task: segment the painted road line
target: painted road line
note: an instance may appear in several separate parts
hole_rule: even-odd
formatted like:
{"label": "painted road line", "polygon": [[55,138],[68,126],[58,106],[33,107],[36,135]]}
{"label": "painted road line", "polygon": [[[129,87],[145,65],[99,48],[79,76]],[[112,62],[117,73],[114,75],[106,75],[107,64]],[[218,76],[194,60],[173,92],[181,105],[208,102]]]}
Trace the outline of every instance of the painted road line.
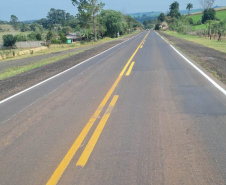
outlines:
{"label": "painted road line", "polygon": [[143,45],[141,45],[140,47],[142,50],[143,46]]}
{"label": "painted road line", "polygon": [[[88,122],[78,137],[75,141],[72,146],[67,153],[47,183],[47,185],[53,185],[57,184],[59,180],[63,174],[67,167],[85,138],[88,133],[96,120],[104,107],[120,81],[130,63],[133,58],[139,49],[141,42],[127,63],[124,67],[120,74],[108,92],[100,104],[97,109]],[[149,33],[149,32],[145,35],[147,36]]]}
{"label": "painted road line", "polygon": [[226,90],[224,89],[219,85],[212,79],[200,69],[189,60],[174,47],[171,45],[170,45],[180,56],[194,68],[201,74],[211,83],[219,90],[225,95],[226,95]]}
{"label": "painted road line", "polygon": [[97,142],[103,130],[110,115],[117,101],[119,96],[117,95],[115,95],[112,100],[106,111],[103,116],[94,132],[88,143],[85,148],[76,165],[76,166],[80,166],[84,167],[86,164]]}
{"label": "painted road line", "polygon": [[163,39],[165,38],[161,36],[156,32],[155,33],[159,36],[168,44],[169,44],[172,49],[178,54],[188,63],[195,69],[203,76],[211,83],[219,90],[225,95],[226,95],[226,90],[217,83],[205,73],[199,68],[194,64],[187,58],[175,48],[175,47],[168,43],[169,42],[165,40],[167,39]]}
{"label": "painted road line", "polygon": [[59,76],[75,68],[76,68],[84,63],[105,53],[118,46],[123,44],[123,43],[127,42],[135,37],[136,37],[141,34],[141,33],[137,35],[136,35],[131,38],[108,49],[90,58],[86,60],[81,62],[82,63],[77,64],[74,66],[66,70],[51,77],[41,82],[37,83],[37,84],[22,91],[7,98],[0,101],[0,104],[4,103],[24,93],[30,90],[35,88],[36,87],[41,85]]}
{"label": "painted road line", "polygon": [[126,76],[129,76],[135,63],[136,62],[132,62],[126,74]]}

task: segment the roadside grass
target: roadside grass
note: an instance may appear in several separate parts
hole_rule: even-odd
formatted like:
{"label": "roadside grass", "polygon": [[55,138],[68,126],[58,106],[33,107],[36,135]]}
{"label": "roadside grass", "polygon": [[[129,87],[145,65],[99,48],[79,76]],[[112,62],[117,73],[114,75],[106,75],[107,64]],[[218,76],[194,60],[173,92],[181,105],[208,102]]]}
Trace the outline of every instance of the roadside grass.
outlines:
{"label": "roadside grass", "polygon": [[[123,35],[118,38],[112,38],[106,37],[102,39],[100,39],[96,42],[93,41],[89,42],[78,42],[70,44],[51,44],[50,47],[45,49],[46,50],[36,51],[32,52],[32,54],[26,54],[14,57],[13,54],[13,52],[17,53],[28,50],[32,50],[32,47],[31,49],[25,48],[27,49],[22,49],[4,50],[0,50],[0,54],[4,55],[5,54],[9,56],[3,61],[5,61],[27,58],[35,56],[47,54],[57,52],[64,51],[72,49],[80,48],[89,46],[93,46],[115,40],[139,33],[142,31],[138,31],[132,33]],[[0,62],[1,64],[1,59]]]}
{"label": "roadside grass", "polygon": [[207,29],[207,25],[203,24],[199,25],[192,26],[192,31],[203,30]]}
{"label": "roadside grass", "polygon": [[75,52],[74,52],[60,56],[53,57],[46,59],[41,60],[35,63],[30,64],[22,66],[16,67],[11,68],[7,69],[1,73],[0,74],[0,80],[14,76],[18,74],[26,72],[31,70],[34,69],[41,67],[45,65],[53,63],[63,59],[67,58],[71,56],[82,52],[86,50],[80,50]]}
{"label": "roadside grass", "polygon": [[[41,67],[45,65],[50,64],[69,57],[76,54],[80,53],[86,50],[87,49],[81,47],[87,46],[91,46],[104,43],[122,38],[126,37],[130,35],[134,35],[135,33],[131,33],[131,34],[124,35],[119,38],[109,38],[107,37],[98,41],[99,42],[95,42],[75,43],[71,44],[55,45],[51,45],[50,49],[49,50],[45,50],[38,52],[35,54],[29,56],[29,57],[46,54],[56,52],[72,49],[81,48],[79,51],[71,52],[71,53],[59,56],[52,57],[45,59],[39,61],[34,63],[22,66],[16,67],[11,68],[7,69],[1,73],[0,74],[0,80],[2,80],[19,74]],[[27,56],[19,56],[21,57],[16,57],[16,59],[24,58]],[[137,33],[141,32],[142,31],[138,31]],[[12,59],[8,59],[6,60],[10,60]]]}
{"label": "roadside grass", "polygon": [[183,35],[176,32],[170,31],[165,31],[164,33],[174,36],[196,43],[213,49],[226,53],[226,42],[225,40],[223,41],[211,40],[203,38],[198,36],[188,35]]}

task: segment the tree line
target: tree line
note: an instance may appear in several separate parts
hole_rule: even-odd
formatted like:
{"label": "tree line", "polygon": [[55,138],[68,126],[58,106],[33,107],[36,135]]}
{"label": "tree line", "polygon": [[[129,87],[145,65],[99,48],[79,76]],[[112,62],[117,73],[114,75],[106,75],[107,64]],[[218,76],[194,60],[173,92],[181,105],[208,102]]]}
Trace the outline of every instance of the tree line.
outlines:
{"label": "tree line", "polygon": [[170,12],[166,15],[163,13],[160,14],[158,18],[155,27],[156,31],[157,30],[161,29],[162,22],[166,21],[169,25],[169,29],[173,31],[176,31],[183,34],[189,34],[191,31],[192,26],[204,24],[206,25],[208,34],[210,39],[213,32],[216,32],[218,35],[218,41],[220,41],[222,36],[222,35],[226,33],[226,17],[224,20],[220,20],[216,18],[216,12],[214,8],[213,7],[215,0],[200,0],[200,3],[203,9],[202,16],[201,20],[196,23],[194,23],[192,18],[190,16],[190,11],[193,7],[193,4],[189,3],[188,3],[186,8],[188,11],[188,15],[181,15],[179,12],[179,3],[175,0],[169,7]]}
{"label": "tree line", "polygon": [[[125,15],[120,12],[112,10],[104,10],[105,4],[98,0],[71,0],[72,4],[77,8],[78,12],[76,16],[70,14],[63,10],[51,8],[46,17],[31,23],[20,22],[16,15],[11,15],[10,19],[10,23],[15,30],[19,30],[22,32],[21,34],[15,36],[9,35],[3,37],[4,42],[6,47],[10,45],[6,40],[13,40],[12,44],[17,41],[36,40],[46,40],[52,43],[65,43],[65,37],[68,33],[72,32],[76,32],[87,41],[96,41],[104,37],[115,37],[134,31],[138,27],[142,27],[143,25],[129,15]],[[22,33],[30,31],[31,33],[27,35],[23,34]]]}

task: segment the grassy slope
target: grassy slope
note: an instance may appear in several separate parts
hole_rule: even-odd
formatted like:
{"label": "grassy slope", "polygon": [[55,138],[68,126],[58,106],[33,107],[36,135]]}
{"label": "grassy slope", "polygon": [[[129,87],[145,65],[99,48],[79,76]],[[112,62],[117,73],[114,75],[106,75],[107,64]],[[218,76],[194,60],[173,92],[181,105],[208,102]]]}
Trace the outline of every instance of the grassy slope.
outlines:
{"label": "grassy slope", "polygon": [[197,36],[187,35],[183,35],[176,32],[170,31],[165,31],[167,32],[163,32],[168,34],[170,35],[178,37],[186,40],[191,41],[204,46],[220,51],[226,53],[226,49],[225,51],[226,45],[226,41],[222,41],[220,42],[216,41],[203,38]]}
{"label": "grassy slope", "polygon": [[[222,10],[224,11],[217,11],[216,13],[216,17],[221,20],[226,18],[226,10]],[[193,20],[194,23],[197,23],[200,19],[200,22],[202,18],[202,14],[197,14],[199,15],[192,15],[190,16]]]}
{"label": "grassy slope", "polygon": [[0,25],[1,28],[5,30],[6,30],[8,31],[0,32],[0,43],[3,43],[2,36],[5,35],[10,34],[15,35],[19,34],[26,35],[30,34],[32,32],[21,32],[18,30],[16,31],[12,26],[7,24],[2,24],[4,25]]}

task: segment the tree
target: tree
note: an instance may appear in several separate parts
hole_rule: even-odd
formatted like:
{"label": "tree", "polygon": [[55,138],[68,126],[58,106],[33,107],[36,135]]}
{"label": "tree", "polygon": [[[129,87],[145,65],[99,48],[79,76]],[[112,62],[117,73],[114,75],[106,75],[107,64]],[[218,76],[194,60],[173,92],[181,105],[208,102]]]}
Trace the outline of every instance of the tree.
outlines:
{"label": "tree", "polygon": [[202,22],[203,24],[208,20],[215,20],[216,18],[216,13],[215,9],[211,8],[207,9],[206,8],[203,12],[202,18]]}
{"label": "tree", "polygon": [[215,0],[199,0],[201,5],[204,10],[207,9],[208,9],[212,8],[213,4],[214,4]]}
{"label": "tree", "polygon": [[215,24],[215,27],[218,33],[218,41],[222,41],[221,40],[222,35],[226,32],[226,19],[225,19],[221,21],[220,22]]}
{"label": "tree", "polygon": [[188,11],[188,15],[190,15],[190,11],[193,7],[193,4],[189,3],[188,3],[186,8]]}
{"label": "tree", "polygon": [[103,3],[98,0],[72,0],[72,4],[78,6],[78,16],[81,21],[82,21],[83,25],[85,24],[90,25],[90,23],[93,29],[94,35],[94,41],[97,41],[97,17],[98,13],[100,13],[104,6],[104,3]]}
{"label": "tree", "polygon": [[163,22],[167,19],[166,18],[164,13],[161,13],[158,18],[158,21],[159,19],[162,23]]}
{"label": "tree", "polygon": [[16,37],[15,37],[11,34],[6,34],[8,35],[3,35],[2,40],[3,38],[3,45],[6,47],[11,47],[15,45],[16,41]]}
{"label": "tree", "polygon": [[179,3],[176,1],[175,1],[170,5],[170,9],[169,7],[170,11],[168,15],[172,17],[171,18],[175,17],[178,18],[182,15],[179,13]]}
{"label": "tree", "polygon": [[10,22],[14,29],[17,30],[18,28],[19,19],[14,15],[11,15],[11,17]]}
{"label": "tree", "polygon": [[128,27],[127,28],[127,23],[125,22],[123,14],[122,14],[119,12],[112,10],[103,10],[100,15],[100,22],[103,27],[105,27],[106,32],[105,33],[106,36],[115,37],[116,37],[118,32],[121,34],[125,32]]}
{"label": "tree", "polygon": [[60,40],[59,38],[60,42],[61,43],[66,43],[67,39],[65,35],[62,33],[59,34]]}

